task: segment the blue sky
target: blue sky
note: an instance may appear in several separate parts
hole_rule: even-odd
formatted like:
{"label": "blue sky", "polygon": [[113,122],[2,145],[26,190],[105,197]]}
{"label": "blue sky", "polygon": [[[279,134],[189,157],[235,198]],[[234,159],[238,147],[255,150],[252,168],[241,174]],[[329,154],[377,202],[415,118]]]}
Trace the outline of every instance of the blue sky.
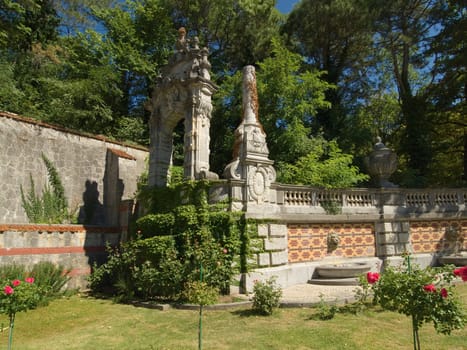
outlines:
{"label": "blue sky", "polygon": [[299,0],[277,0],[276,8],[280,11],[285,14],[287,14],[291,11],[294,6],[298,1]]}

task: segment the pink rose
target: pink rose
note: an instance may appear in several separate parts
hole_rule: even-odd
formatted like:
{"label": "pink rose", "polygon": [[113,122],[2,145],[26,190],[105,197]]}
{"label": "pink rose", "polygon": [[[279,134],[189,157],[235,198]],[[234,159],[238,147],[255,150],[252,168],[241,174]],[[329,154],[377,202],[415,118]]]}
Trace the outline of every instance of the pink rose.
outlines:
{"label": "pink rose", "polygon": [[25,279],[25,283],[26,282],[30,284],[34,283],[35,280],[34,277],[28,277]]}
{"label": "pink rose", "polygon": [[15,287],[19,286],[21,283],[21,281],[17,279],[16,279],[12,281],[12,285]]}
{"label": "pink rose", "polygon": [[379,280],[380,276],[380,274],[376,272],[368,272],[367,275],[367,280],[369,284],[373,284],[375,283]]}
{"label": "pink rose", "polygon": [[227,248],[224,248],[223,251],[224,254],[227,254],[228,252]]}
{"label": "pink rose", "polygon": [[428,284],[430,285],[426,285],[422,288],[427,292],[431,292],[430,293],[436,292],[436,287],[432,284]]}
{"label": "pink rose", "polygon": [[8,285],[4,287],[4,292],[6,295],[10,295],[14,293],[14,289],[10,286]]}
{"label": "pink rose", "polygon": [[442,288],[440,293],[442,297],[443,298],[447,298],[448,296],[448,290],[447,292],[446,288]]}

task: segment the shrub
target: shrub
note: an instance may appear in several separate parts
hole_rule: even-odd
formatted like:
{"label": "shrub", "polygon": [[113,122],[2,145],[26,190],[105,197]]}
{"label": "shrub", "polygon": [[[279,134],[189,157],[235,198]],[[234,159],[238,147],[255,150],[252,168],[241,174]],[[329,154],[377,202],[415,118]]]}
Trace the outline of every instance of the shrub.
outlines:
{"label": "shrub", "polygon": [[49,262],[42,262],[34,265],[29,272],[25,266],[13,264],[0,266],[0,313],[6,314],[9,318],[9,327],[8,350],[12,348],[12,337],[16,313],[25,311],[36,308],[37,306],[47,304],[50,299],[56,297],[62,293],[62,289],[68,280],[64,269]]}
{"label": "shrub", "polygon": [[150,214],[143,217],[137,220],[137,228],[141,234],[141,238],[147,238],[155,236],[172,235],[173,233],[173,228],[175,223],[175,219],[173,214],[169,213],[163,213],[159,214]]}
{"label": "shrub", "polygon": [[15,317],[18,312],[22,312],[36,307],[41,299],[41,293],[40,289],[34,282],[34,277],[28,277],[23,280],[19,279],[15,279],[10,281],[0,281],[0,288],[3,288],[0,292],[0,313],[6,314],[9,319],[9,327],[8,350],[11,350],[12,346],[12,340]]}
{"label": "shrub", "polygon": [[46,167],[48,176],[48,184],[43,188],[41,197],[35,193],[35,184],[32,175],[30,175],[30,187],[29,192],[25,194],[22,186],[20,186],[22,205],[29,220],[34,223],[61,223],[69,219],[68,208],[64,189],[57,171],[52,162],[43,154],[41,155]]}
{"label": "shrub", "polygon": [[333,319],[336,313],[339,312],[339,307],[333,304],[327,303],[324,299],[324,295],[320,293],[320,301],[318,305],[317,306],[317,311],[318,309],[316,316],[319,320],[328,320]]}
{"label": "shrub", "polygon": [[43,295],[42,302],[45,303],[63,294],[65,285],[67,284],[70,279],[68,272],[64,267],[60,265],[56,265],[50,262],[39,262],[33,266],[29,273],[29,275],[34,277],[37,285],[41,290]]}
{"label": "shrub", "polygon": [[128,242],[114,249],[108,248],[109,256],[108,261],[100,266],[95,265],[92,273],[89,278],[90,288],[96,292],[103,292],[107,286],[112,286],[121,300],[126,300],[136,297],[147,299],[158,297],[165,297],[174,298],[180,293],[182,284],[182,264],[178,259],[174,244],[174,240],[172,236],[163,237],[156,237]]}
{"label": "shrub", "polygon": [[192,304],[203,305],[210,305],[216,303],[218,299],[219,293],[218,289],[209,285],[205,282],[197,281],[187,282],[183,291],[182,296],[182,300]]}
{"label": "shrub", "polygon": [[414,349],[420,349],[419,329],[425,323],[432,322],[437,332],[444,334],[450,334],[452,330],[463,328],[465,321],[465,315],[459,302],[456,300],[451,282],[454,277],[453,266],[448,266],[441,268],[428,268],[424,269],[410,265],[410,257],[408,256],[405,264],[399,269],[388,267],[382,275],[368,275],[368,282],[373,285],[374,297],[374,302],[378,304],[384,309],[400,313],[412,318]]}
{"label": "shrub", "polygon": [[276,277],[271,277],[264,282],[256,281],[253,289],[254,295],[252,299],[253,303],[253,310],[258,313],[264,315],[270,315],[273,313],[274,309],[280,307],[280,299],[282,295],[282,289],[275,283]]}
{"label": "shrub", "polygon": [[21,280],[29,277],[33,277],[35,281],[34,285],[40,290],[41,299],[39,304],[46,305],[51,300],[61,295],[65,292],[64,287],[70,278],[67,273],[66,269],[59,265],[56,265],[50,262],[39,262],[28,269],[23,265],[12,264],[0,266],[0,281],[6,282],[17,279]]}

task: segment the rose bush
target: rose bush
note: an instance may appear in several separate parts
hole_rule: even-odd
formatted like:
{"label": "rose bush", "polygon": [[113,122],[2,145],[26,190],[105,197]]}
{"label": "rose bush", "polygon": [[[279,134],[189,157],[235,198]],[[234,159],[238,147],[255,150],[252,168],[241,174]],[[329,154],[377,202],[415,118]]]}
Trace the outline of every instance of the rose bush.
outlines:
{"label": "rose bush", "polygon": [[444,334],[450,334],[453,330],[462,328],[466,322],[466,317],[459,302],[455,297],[452,281],[457,275],[466,281],[467,267],[455,269],[453,274],[453,266],[438,268],[428,268],[410,267],[410,256],[406,261],[400,268],[387,267],[383,274],[367,273],[367,280],[372,286],[374,296],[373,301],[384,309],[401,313],[412,318],[414,350],[420,350],[420,342],[418,331],[423,324],[432,322],[437,332]]}
{"label": "rose bush", "polygon": [[38,287],[34,282],[34,277],[28,277],[23,281],[16,279],[9,281],[3,281],[3,292],[0,292],[0,312],[7,315],[9,318],[9,331],[8,350],[11,350],[14,324],[16,313],[35,308],[41,300],[41,294]]}

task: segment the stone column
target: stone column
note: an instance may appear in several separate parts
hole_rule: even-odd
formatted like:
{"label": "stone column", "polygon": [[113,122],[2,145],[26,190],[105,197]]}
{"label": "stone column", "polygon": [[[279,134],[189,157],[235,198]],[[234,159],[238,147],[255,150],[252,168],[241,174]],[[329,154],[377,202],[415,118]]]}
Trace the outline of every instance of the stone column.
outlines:
{"label": "stone column", "polygon": [[271,185],[276,179],[276,173],[273,167],[273,161],[268,158],[269,152],[266,141],[266,135],[259,120],[258,113],[258,99],[256,87],[256,81],[255,68],[252,66],[246,66],[243,70],[243,80],[242,84],[243,92],[243,116],[241,124],[235,131],[234,158],[226,167],[224,171],[224,176],[229,179],[245,181],[242,199],[244,203],[264,204],[265,203],[275,203],[275,198],[271,191]]}

